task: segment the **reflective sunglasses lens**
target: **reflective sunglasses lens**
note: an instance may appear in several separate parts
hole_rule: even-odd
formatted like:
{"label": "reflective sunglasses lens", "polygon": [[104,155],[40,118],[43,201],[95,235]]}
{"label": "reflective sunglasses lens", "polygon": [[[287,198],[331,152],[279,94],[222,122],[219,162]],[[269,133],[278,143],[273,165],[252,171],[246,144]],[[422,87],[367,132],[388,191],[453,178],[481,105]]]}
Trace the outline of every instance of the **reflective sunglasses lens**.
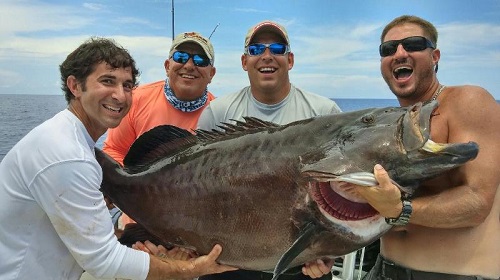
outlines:
{"label": "reflective sunglasses lens", "polygon": [[210,60],[206,57],[201,55],[196,54],[194,55],[193,56],[193,61],[195,65],[201,67],[205,67],[209,65],[210,64]]}
{"label": "reflective sunglasses lens", "polygon": [[248,46],[248,54],[252,56],[260,55],[261,54],[265,51],[266,47],[265,45],[261,44],[253,44]]}
{"label": "reflective sunglasses lens", "polygon": [[287,50],[287,46],[285,44],[279,43],[274,43],[270,45],[269,48],[272,54],[279,55],[283,55],[285,54]]}
{"label": "reflective sunglasses lens", "polygon": [[183,52],[177,51],[173,53],[172,57],[175,62],[185,64],[189,59],[189,54]]}
{"label": "reflective sunglasses lens", "polygon": [[179,63],[184,64],[188,62],[189,58],[193,58],[193,64],[196,66],[201,67],[205,67],[209,65],[210,65],[210,59],[207,57],[203,55],[195,54],[193,55],[185,52],[177,51],[173,53],[172,58],[175,62]]}

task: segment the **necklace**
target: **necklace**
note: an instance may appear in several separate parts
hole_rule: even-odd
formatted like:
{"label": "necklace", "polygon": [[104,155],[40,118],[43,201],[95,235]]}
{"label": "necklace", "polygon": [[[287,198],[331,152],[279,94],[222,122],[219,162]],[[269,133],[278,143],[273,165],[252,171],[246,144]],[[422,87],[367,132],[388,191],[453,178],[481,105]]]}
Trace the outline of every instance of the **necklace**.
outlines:
{"label": "necklace", "polygon": [[439,87],[433,95],[431,99],[429,100],[432,101],[436,100],[441,93],[445,87],[445,85],[440,85]]}

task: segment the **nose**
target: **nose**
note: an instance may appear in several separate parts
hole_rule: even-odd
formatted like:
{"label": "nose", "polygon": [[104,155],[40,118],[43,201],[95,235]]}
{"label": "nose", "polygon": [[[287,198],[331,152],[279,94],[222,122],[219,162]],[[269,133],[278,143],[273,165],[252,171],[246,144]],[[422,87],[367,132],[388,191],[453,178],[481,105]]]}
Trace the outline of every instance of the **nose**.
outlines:
{"label": "nose", "polygon": [[394,55],[395,56],[399,57],[403,56],[407,56],[408,54],[408,53],[404,48],[402,44],[398,44],[396,51]]}
{"label": "nose", "polygon": [[269,47],[266,47],[262,55],[260,56],[264,59],[268,59],[273,57],[273,56],[271,52]]}
{"label": "nose", "polygon": [[113,92],[113,93],[112,97],[116,100],[120,102],[125,102],[127,98],[127,94],[130,94],[128,90],[122,85],[121,84],[117,86],[116,86]]}
{"label": "nose", "polygon": [[193,58],[191,57],[189,57],[187,62],[183,65],[183,67],[187,67],[194,68],[195,67]]}

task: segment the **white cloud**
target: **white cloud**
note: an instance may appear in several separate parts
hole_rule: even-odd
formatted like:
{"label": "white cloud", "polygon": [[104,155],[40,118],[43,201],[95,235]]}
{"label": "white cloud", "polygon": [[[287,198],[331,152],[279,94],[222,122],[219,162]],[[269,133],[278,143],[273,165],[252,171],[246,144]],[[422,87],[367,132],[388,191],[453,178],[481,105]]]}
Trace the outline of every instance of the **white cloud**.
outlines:
{"label": "white cloud", "polygon": [[0,5],[0,18],[2,18],[2,24],[0,24],[0,36],[4,36],[30,32],[51,30],[52,31],[57,31],[80,28],[91,23],[93,19],[80,14],[69,6],[63,5],[56,5],[48,4],[36,1],[19,1],[5,0]]}
{"label": "white cloud", "polygon": [[[203,11],[220,20],[221,24],[212,38],[216,51],[217,74],[209,87],[217,96],[235,91],[249,83],[246,72],[241,69],[242,42],[248,27],[265,18],[279,22],[288,29],[295,58],[295,67],[290,73],[292,82],[309,91],[331,97],[351,97],[356,94],[360,97],[392,97],[380,76],[378,50],[380,31],[387,20],[382,16],[375,18],[362,16],[351,20],[319,19],[311,17],[308,11],[293,11],[293,5],[280,8],[280,12],[273,6],[256,4],[250,7],[213,6],[211,1],[176,1],[178,11],[194,17],[178,17],[176,24],[181,30],[197,30],[210,34],[215,21],[198,18],[200,5]],[[170,0],[141,2],[125,1],[88,2],[55,4],[41,0],[3,0],[0,4],[0,70],[0,80],[3,94],[6,87],[24,92],[59,93],[57,68],[67,54],[91,35],[110,36],[129,50],[136,60],[141,73],[141,84],[165,78],[163,64],[171,44],[170,31],[165,27],[170,11]],[[443,51],[438,76],[447,84],[471,83],[483,85],[492,91],[500,89],[500,80],[496,78],[500,63],[500,25],[493,22],[466,22],[443,20],[444,24],[437,26],[440,36],[438,46]],[[161,7],[165,10],[155,16],[150,6]],[[331,5],[323,5],[326,10]],[[374,96],[376,91],[382,96]]]}
{"label": "white cloud", "polygon": [[106,8],[106,6],[102,4],[94,3],[83,3],[83,7],[91,10],[96,11],[102,10]]}

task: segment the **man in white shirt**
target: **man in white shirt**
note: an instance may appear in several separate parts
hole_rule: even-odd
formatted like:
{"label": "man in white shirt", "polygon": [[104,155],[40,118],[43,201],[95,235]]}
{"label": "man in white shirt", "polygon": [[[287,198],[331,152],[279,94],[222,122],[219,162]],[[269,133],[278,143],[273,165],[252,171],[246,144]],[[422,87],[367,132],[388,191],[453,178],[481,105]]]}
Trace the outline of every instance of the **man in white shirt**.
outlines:
{"label": "man in white shirt", "polygon": [[69,107],[32,130],[11,149],[0,164],[0,279],[79,279],[84,270],[96,277],[138,279],[192,278],[205,274],[221,272],[234,269],[214,262],[222,250],[217,244],[209,255],[187,260],[167,260],[122,245],[117,241],[107,207],[99,189],[102,178],[102,171],[94,156],[94,147],[97,140],[108,128],[116,127],[127,113],[131,104],[131,93],[136,84],[138,73],[133,59],[127,51],[110,40],[102,38],[91,38],[72,52],[60,66],[62,84]]}

